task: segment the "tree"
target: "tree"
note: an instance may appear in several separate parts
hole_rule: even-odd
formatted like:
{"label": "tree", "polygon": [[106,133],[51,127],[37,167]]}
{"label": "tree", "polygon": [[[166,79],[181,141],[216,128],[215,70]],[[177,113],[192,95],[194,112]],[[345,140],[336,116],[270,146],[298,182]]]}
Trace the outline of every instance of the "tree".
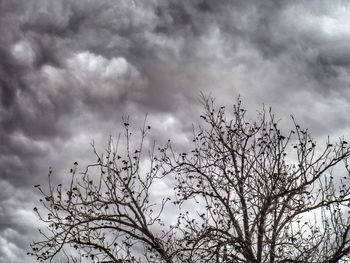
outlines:
{"label": "tree", "polygon": [[[64,194],[61,186],[53,187],[50,182],[48,194],[38,187],[44,197],[42,201],[46,210],[47,219],[35,208],[41,220],[49,224],[49,234],[44,234],[44,240],[32,243],[32,253],[40,260],[50,260],[66,246],[85,250],[85,254],[105,260],[128,262],[313,262],[337,262],[350,253],[350,219],[349,215],[350,191],[348,162],[350,150],[344,138],[332,144],[329,138],[324,146],[317,146],[307,129],[300,128],[292,116],[293,128],[287,133],[279,128],[279,123],[271,111],[261,110],[255,122],[248,119],[239,99],[228,114],[223,107],[216,109],[212,98],[203,98],[204,113],[201,117],[204,123],[193,134],[193,149],[188,152],[178,152],[170,142],[165,147],[151,150],[147,159],[142,155],[147,128],[142,128],[140,148],[135,151],[131,150],[129,124],[125,122],[126,136],[126,157],[119,157],[118,152],[109,148],[105,157],[97,154],[98,162],[88,167],[79,179],[73,171],[70,186]],[[174,196],[165,197],[158,203],[152,202],[152,188],[160,181],[174,177]],[[166,223],[167,214],[165,210],[167,206],[178,213],[175,225]],[[98,181],[91,180],[88,172],[91,167],[99,168]],[[148,160],[148,173],[141,169],[141,160]]]}

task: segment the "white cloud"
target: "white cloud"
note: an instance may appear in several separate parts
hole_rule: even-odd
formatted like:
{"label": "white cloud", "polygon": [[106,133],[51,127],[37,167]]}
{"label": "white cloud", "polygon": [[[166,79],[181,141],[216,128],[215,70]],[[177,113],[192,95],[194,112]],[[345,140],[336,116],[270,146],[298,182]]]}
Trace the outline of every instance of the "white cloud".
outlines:
{"label": "white cloud", "polygon": [[102,56],[86,51],[75,54],[66,60],[66,71],[71,77],[78,81],[80,88],[87,90],[90,96],[99,98],[100,97],[104,98],[117,97],[124,92],[130,90],[138,90],[142,86],[142,82],[140,74],[125,58],[121,57],[108,59]]}
{"label": "white cloud", "polygon": [[29,66],[31,66],[34,62],[36,58],[36,55],[34,50],[32,46],[29,42],[25,40],[21,40],[13,45],[11,51],[12,54],[16,59],[19,63]]}
{"label": "white cloud", "polygon": [[[303,2],[295,5],[291,5],[281,12],[281,17],[282,25],[290,27],[285,29],[292,32],[297,31],[307,33],[311,33],[314,37],[318,37],[322,36],[328,38],[343,38],[350,35],[349,21],[350,13],[350,5],[341,1],[331,1],[327,2],[311,1],[311,4],[307,7]],[[287,33],[285,37],[289,37]]]}

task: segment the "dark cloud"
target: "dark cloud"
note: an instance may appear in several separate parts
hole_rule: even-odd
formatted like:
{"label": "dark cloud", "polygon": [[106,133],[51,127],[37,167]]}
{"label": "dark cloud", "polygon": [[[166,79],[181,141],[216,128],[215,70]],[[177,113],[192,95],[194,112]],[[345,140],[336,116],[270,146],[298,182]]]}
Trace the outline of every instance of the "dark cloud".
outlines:
{"label": "dark cloud", "polygon": [[[235,96],[241,94],[246,107],[254,114],[263,102],[273,106],[279,116],[285,118],[292,112],[299,121],[321,138],[327,134],[338,136],[349,133],[349,122],[346,117],[350,109],[347,102],[350,98],[350,63],[348,18],[350,14],[350,5],[345,1],[319,1],[193,0],[189,1],[171,0],[167,1],[95,0],[84,1],[66,0],[13,0],[0,2],[0,189],[6,189],[0,192],[0,262],[30,262],[24,256],[26,243],[18,237],[32,235],[35,223],[21,225],[23,215],[28,216],[32,208],[23,206],[22,193],[32,193],[31,185],[45,182],[48,166],[54,167],[56,180],[60,180],[75,159],[87,164],[91,158],[89,144],[93,139],[102,151],[109,135],[118,134],[121,116],[130,115],[136,126],[141,123],[148,111],[154,138],[164,142],[170,137],[182,147],[186,147],[191,130],[191,124],[197,120],[200,107],[198,100],[200,91],[213,94],[219,103],[230,105]],[[34,194],[24,203],[31,206]]]}
{"label": "dark cloud", "polygon": [[23,84],[20,79],[18,75],[20,74],[21,69],[19,65],[17,65],[10,54],[7,53],[7,50],[0,50],[0,56],[1,60],[0,71],[0,81],[1,81],[0,85],[1,89],[0,88],[1,96],[1,104],[5,109],[9,110],[15,101],[16,93],[15,95],[16,88],[21,89]]}

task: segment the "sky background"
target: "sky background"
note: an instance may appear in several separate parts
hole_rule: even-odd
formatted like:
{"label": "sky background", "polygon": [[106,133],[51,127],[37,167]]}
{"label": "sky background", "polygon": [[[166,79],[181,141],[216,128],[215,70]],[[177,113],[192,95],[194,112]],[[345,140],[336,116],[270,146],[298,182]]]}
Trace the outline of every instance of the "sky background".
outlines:
{"label": "sky background", "polygon": [[0,0],[0,262],[13,263],[33,262],[25,255],[29,244],[37,235],[36,228],[39,224],[32,211],[39,197],[32,188],[35,183],[45,184],[49,167],[53,167],[55,180],[63,181],[74,161],[79,161],[81,167],[96,160],[89,144],[94,140],[98,149],[102,151],[110,135],[115,136],[122,130],[122,116],[130,115],[131,123],[136,127],[140,127],[147,112],[153,135],[160,142],[171,138],[175,144],[186,147],[193,123],[197,123],[201,108],[198,100],[200,92],[215,96],[218,105],[231,105],[240,94],[246,109],[253,114],[263,105],[272,106],[277,116],[288,122],[292,113],[301,125],[310,129],[314,137],[321,139],[328,135],[337,137],[350,135],[350,86],[350,2],[346,1],[222,0],[191,0],[187,1],[155,0]]}

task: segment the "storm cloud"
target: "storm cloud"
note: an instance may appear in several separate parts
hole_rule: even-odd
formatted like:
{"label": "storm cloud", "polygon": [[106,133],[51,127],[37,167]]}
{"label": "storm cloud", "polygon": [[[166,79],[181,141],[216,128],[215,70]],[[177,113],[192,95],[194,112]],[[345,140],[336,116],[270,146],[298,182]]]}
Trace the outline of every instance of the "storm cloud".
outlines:
{"label": "storm cloud", "polygon": [[337,137],[349,135],[350,125],[348,118],[350,94],[350,5],[349,1],[217,0],[166,1],[116,0],[1,0],[0,5],[0,233],[0,262],[18,263],[33,260],[25,255],[30,241],[35,237],[37,221],[31,211],[37,198],[32,189],[33,184],[45,182],[49,166],[54,169],[56,180],[60,180],[76,159],[83,164],[92,160],[90,143],[94,140],[102,150],[110,135],[119,134],[122,116],[129,115],[136,128],[148,113],[154,137],[161,140],[172,139],[183,145],[191,133],[191,124],[197,122],[200,110],[198,99],[200,92],[215,96],[218,104],[229,105],[240,94],[246,107],[252,114],[264,104],[273,107],[279,118],[288,119],[292,113],[300,123],[310,128],[315,137],[322,138],[328,134]]}

